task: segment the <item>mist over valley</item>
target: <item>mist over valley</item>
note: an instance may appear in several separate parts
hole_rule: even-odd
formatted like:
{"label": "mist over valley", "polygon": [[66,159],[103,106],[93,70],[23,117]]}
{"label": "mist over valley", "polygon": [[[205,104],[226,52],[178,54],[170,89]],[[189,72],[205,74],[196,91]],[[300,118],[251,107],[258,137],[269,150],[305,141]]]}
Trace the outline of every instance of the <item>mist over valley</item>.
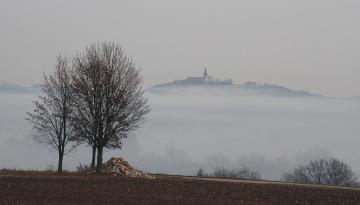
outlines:
{"label": "mist over valley", "polygon": [[[358,172],[360,168],[356,155],[357,145],[360,141],[356,133],[359,133],[360,108],[358,98],[330,98],[304,91],[293,91],[285,87],[266,84],[252,84],[235,85],[212,85],[206,84],[180,85],[168,84],[150,87],[145,94],[152,109],[143,126],[124,140],[123,150],[105,152],[105,158],[116,155],[121,156],[140,169],[154,173],[161,173],[193,175],[200,168],[208,170],[218,167],[237,168],[243,165],[260,172],[263,178],[270,179],[279,179],[284,172],[289,170],[299,163],[305,163],[309,160],[333,156],[346,161]],[[43,169],[53,164],[56,159],[56,153],[49,153],[47,147],[33,142],[31,127],[25,120],[26,113],[33,109],[32,101],[40,94],[40,86],[24,87],[6,84],[0,87],[0,109],[1,114],[0,119],[0,156],[2,163],[0,168]],[[64,157],[64,169],[74,170],[79,163],[90,163],[89,153],[91,149],[82,145]]]}

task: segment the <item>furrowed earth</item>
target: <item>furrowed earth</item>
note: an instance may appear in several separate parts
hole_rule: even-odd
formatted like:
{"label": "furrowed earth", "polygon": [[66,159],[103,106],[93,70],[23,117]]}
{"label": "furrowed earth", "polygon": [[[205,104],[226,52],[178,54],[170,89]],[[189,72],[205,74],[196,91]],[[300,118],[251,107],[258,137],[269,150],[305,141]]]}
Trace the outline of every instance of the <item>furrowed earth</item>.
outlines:
{"label": "furrowed earth", "polygon": [[356,205],[360,204],[360,189],[336,187],[299,185],[274,182],[219,179],[174,176],[158,175],[152,175],[156,178],[135,178],[120,176],[97,176],[93,174],[67,173],[59,174],[51,172],[0,171],[0,204],[12,204],[10,205],[31,204],[37,205],[46,204],[122,204],[218,204],[239,204],[262,205],[284,205],[299,204],[303,205],[312,204]]}

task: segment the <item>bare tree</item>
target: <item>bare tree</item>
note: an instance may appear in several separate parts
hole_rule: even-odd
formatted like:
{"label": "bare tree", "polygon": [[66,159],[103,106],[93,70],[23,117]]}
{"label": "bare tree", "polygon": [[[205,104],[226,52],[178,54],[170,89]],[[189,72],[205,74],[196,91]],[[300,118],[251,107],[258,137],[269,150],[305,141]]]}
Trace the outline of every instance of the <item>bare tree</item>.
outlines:
{"label": "bare tree", "polygon": [[58,172],[62,171],[63,158],[65,154],[72,150],[76,144],[72,144],[69,148],[68,144],[73,140],[73,134],[69,119],[72,111],[72,100],[70,88],[71,78],[69,71],[69,63],[67,59],[59,56],[56,64],[54,73],[47,76],[45,73],[43,77],[42,91],[43,95],[39,96],[38,100],[34,101],[35,108],[32,113],[28,112],[28,116],[27,120],[31,122],[35,131],[34,137],[34,141],[47,144],[52,149],[58,151]]}
{"label": "bare tree", "polygon": [[99,43],[94,44],[87,48],[84,53],[77,56],[74,61],[73,83],[73,87],[75,98],[75,110],[73,119],[75,130],[80,141],[84,141],[96,145],[97,155],[97,159],[96,172],[100,172],[102,164],[104,147],[112,149],[121,148],[123,138],[127,137],[129,132],[139,127],[143,123],[145,115],[151,110],[144,95],[144,91],[142,87],[142,78],[140,74],[140,69],[137,69],[132,61],[126,56],[124,51],[119,44],[111,43]]}
{"label": "bare tree", "polygon": [[330,159],[321,159],[312,161],[308,164],[304,166],[299,166],[291,172],[283,174],[283,180],[289,182],[301,183],[310,184],[329,185],[346,186],[356,186],[357,182],[357,176],[352,170],[350,166],[341,161],[337,159],[332,158]]}

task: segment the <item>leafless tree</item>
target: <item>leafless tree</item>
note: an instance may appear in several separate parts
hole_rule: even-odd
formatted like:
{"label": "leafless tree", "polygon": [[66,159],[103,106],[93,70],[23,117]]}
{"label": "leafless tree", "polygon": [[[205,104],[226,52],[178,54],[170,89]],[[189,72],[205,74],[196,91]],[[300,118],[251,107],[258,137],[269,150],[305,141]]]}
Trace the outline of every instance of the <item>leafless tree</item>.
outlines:
{"label": "leafless tree", "polygon": [[[54,73],[49,75],[43,74],[42,94],[38,100],[34,101],[35,108],[32,113],[28,112],[28,116],[27,120],[31,122],[33,126],[34,134],[34,141],[46,144],[58,152],[58,172],[62,171],[63,158],[65,154],[72,150],[76,144],[71,142],[73,138],[73,131],[70,125],[70,117],[72,110],[72,97],[70,89],[71,79],[69,72],[69,63],[67,59],[59,56],[56,64]],[[69,143],[72,144],[69,148]]]}
{"label": "leafless tree", "polygon": [[78,55],[74,60],[73,79],[73,89],[75,97],[75,109],[73,121],[75,130],[80,141],[84,141],[96,145],[97,153],[97,159],[96,172],[100,172],[102,164],[104,148],[121,148],[123,138],[127,137],[129,132],[139,127],[143,123],[145,115],[151,110],[144,95],[144,91],[142,87],[143,82],[140,73],[140,69],[136,68],[132,60],[127,57],[121,46],[115,43],[105,43],[92,44],[84,53]]}
{"label": "leafless tree", "polygon": [[283,180],[289,182],[301,183],[310,184],[329,185],[346,186],[357,186],[357,176],[352,170],[350,166],[343,162],[337,159],[332,158],[330,159],[322,159],[316,160],[311,162],[305,166],[299,166],[291,172],[283,174]]}

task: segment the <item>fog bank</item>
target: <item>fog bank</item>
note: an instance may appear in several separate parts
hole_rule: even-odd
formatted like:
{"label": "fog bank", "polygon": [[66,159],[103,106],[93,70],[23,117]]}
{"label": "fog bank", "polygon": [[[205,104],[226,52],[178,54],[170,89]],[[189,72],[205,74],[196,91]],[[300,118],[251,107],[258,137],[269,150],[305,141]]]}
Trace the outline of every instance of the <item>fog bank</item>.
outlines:
{"label": "fog bank", "polygon": [[[264,178],[271,179],[277,179],[286,171],[290,169],[297,163],[304,163],[311,159],[333,156],[343,160],[350,164],[357,173],[360,169],[360,164],[355,153],[358,149],[360,129],[358,125],[360,118],[360,111],[359,100],[353,99],[339,99],[304,97],[287,97],[240,94],[218,94],[201,89],[192,89],[168,90],[162,93],[146,92],[152,110],[142,128],[133,133],[125,141],[123,150],[105,152],[105,160],[111,156],[115,155],[124,157],[137,167],[150,172],[193,175],[201,167],[207,169],[221,166],[235,168],[244,165],[259,171]],[[44,169],[50,165],[57,165],[57,152],[51,152],[43,145],[35,144],[32,140],[31,126],[24,120],[27,112],[33,109],[32,102],[38,94],[36,91],[26,93],[0,93],[0,168]],[[64,169],[74,170],[79,163],[90,163],[91,149],[81,145],[76,151],[65,156]]]}

